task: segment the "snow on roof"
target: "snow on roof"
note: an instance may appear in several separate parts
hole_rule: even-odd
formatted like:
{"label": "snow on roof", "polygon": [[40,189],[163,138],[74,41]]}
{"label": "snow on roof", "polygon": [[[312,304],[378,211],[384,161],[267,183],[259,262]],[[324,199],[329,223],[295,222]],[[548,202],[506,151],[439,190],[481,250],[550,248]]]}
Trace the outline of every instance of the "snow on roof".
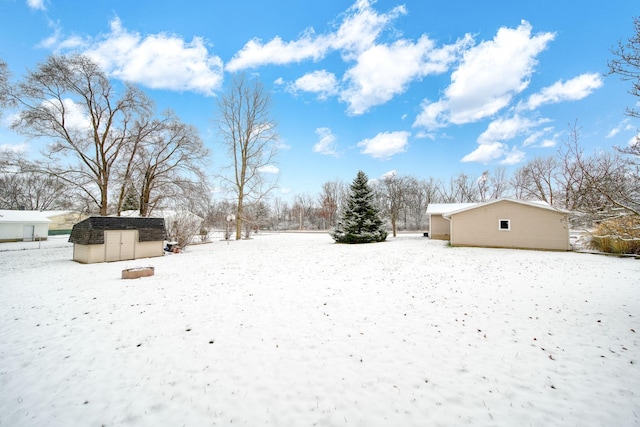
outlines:
{"label": "snow on roof", "polygon": [[0,222],[5,223],[50,223],[51,221],[44,213],[40,211],[26,210],[0,210]]}
{"label": "snow on roof", "polygon": [[427,206],[426,214],[443,214],[471,207],[476,205],[479,203],[432,203]]}
{"label": "snow on roof", "polygon": [[529,201],[507,198],[499,198],[501,199],[492,200],[487,202],[481,203],[477,203],[469,204],[472,206],[460,207],[459,209],[450,211],[443,213],[443,216],[447,218],[455,214],[470,210],[475,209],[479,207],[501,202],[510,202],[534,207],[538,208],[545,209],[557,212],[568,213],[568,211],[556,208],[543,201]]}
{"label": "snow on roof", "polygon": [[470,203],[434,203],[428,205],[426,213],[429,214],[441,214],[448,217],[452,214],[476,208],[477,207],[491,204],[503,201],[508,201],[540,208],[544,208],[555,211],[567,213],[567,211],[554,207],[543,201],[535,200],[537,201],[531,201],[508,198],[501,198],[486,202]]}

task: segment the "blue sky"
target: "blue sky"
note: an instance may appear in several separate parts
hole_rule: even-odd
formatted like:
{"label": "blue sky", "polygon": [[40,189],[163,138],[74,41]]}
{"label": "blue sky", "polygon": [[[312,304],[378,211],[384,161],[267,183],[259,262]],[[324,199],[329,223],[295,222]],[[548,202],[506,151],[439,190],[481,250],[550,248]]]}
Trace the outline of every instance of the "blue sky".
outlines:
{"label": "blue sky", "polygon": [[[280,187],[275,195],[286,199],[296,194],[316,195],[324,182],[338,178],[350,183],[359,169],[376,179],[390,172],[446,181],[463,171],[473,177],[502,166],[509,173],[535,157],[553,155],[567,135],[568,124],[578,121],[585,152],[627,145],[640,127],[624,115],[624,109],[638,101],[626,92],[631,85],[615,76],[605,76],[612,46],[632,36],[632,18],[640,13],[636,0],[535,1],[495,1],[355,0],[351,1],[301,0],[168,1],[124,0],[93,2],[45,0],[0,0],[0,56],[17,78],[53,53],[81,52],[92,56],[113,79],[128,80],[140,86],[155,101],[158,112],[171,107],[184,122],[195,125],[212,153],[211,175],[226,162],[214,130],[215,101],[228,87],[234,73],[243,71],[258,78],[272,94],[274,116],[277,120],[281,147],[278,163],[271,170],[280,174]],[[36,145],[6,128],[12,114],[4,113],[0,121],[0,147],[20,147],[33,155]]]}

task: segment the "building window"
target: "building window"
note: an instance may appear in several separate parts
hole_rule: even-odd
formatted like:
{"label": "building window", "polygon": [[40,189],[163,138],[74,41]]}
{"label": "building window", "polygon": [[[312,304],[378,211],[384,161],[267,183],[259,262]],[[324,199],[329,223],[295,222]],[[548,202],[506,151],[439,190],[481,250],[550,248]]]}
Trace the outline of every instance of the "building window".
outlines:
{"label": "building window", "polygon": [[500,219],[499,222],[499,230],[504,231],[510,231],[510,220],[508,219]]}

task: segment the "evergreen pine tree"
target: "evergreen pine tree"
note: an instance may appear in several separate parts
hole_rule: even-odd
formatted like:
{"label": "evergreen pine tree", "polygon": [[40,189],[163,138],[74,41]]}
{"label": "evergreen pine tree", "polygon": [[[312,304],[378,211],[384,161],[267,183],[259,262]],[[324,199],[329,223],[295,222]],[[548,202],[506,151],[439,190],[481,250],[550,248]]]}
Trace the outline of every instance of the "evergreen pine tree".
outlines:
{"label": "evergreen pine tree", "polygon": [[132,186],[129,186],[125,197],[123,202],[122,209],[124,211],[135,210],[139,210],[140,206],[140,201],[138,196],[135,190]]}
{"label": "evergreen pine tree", "polygon": [[379,210],[375,207],[372,189],[368,186],[368,176],[360,170],[350,187],[350,192],[345,205],[342,210],[341,217],[338,221],[331,235],[334,240],[338,243],[361,243],[380,242],[385,240],[387,236],[387,232],[385,228],[384,223],[380,216]]}

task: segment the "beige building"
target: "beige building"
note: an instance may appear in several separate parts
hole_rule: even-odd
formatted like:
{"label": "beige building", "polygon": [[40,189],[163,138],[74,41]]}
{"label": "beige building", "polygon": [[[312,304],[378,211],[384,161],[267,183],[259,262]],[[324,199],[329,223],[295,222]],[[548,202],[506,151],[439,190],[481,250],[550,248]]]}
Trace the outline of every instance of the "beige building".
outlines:
{"label": "beige building", "polygon": [[94,216],[75,224],[69,238],[69,242],[74,243],[73,252],[73,260],[83,263],[91,263],[108,262],[162,256],[164,252],[165,226],[163,218],[135,218]]}
{"label": "beige building", "polygon": [[[445,212],[430,215],[430,219],[435,219],[435,226],[433,238],[448,238],[452,246],[470,246],[549,250],[566,251],[571,249],[569,237],[568,212],[554,208],[546,204],[512,199],[500,199],[489,202],[473,204],[467,206],[453,205],[447,212],[444,206],[440,206],[439,210]],[[445,225],[442,221],[448,221],[448,234]]]}
{"label": "beige building", "polygon": [[69,234],[75,224],[87,218],[90,215],[75,211],[43,211],[43,214],[52,221],[49,225],[49,235]]}

